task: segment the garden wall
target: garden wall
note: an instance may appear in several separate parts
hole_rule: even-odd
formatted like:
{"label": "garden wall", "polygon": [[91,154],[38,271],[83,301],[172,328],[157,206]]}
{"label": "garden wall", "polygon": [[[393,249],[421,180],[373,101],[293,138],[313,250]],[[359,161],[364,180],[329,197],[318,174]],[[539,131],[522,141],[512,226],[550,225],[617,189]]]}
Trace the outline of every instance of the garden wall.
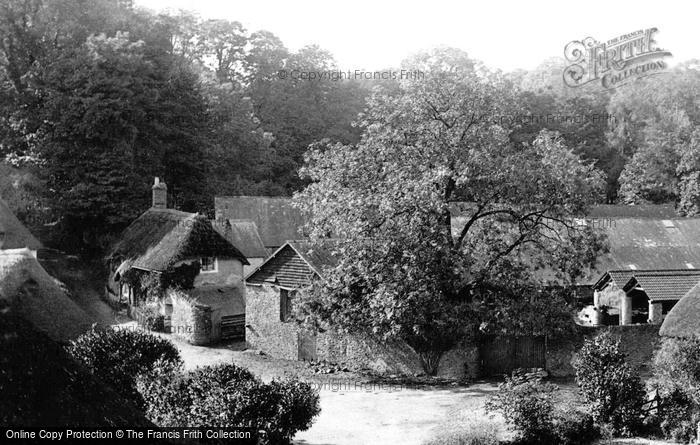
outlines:
{"label": "garden wall", "polygon": [[630,363],[639,368],[642,373],[648,371],[654,351],[658,345],[660,340],[659,333],[659,325],[642,324],[636,325],[589,327],[577,326],[575,335],[565,339],[553,340],[549,338],[547,346],[547,369],[552,376],[563,377],[575,375],[571,362],[575,354],[582,345],[585,338],[594,338],[598,333],[608,330],[620,339],[623,350],[628,354]]}
{"label": "garden wall", "polygon": [[204,345],[209,344],[212,340],[213,330],[211,308],[208,306],[198,304],[182,296],[175,294],[171,294],[172,302],[171,333],[194,345]]}

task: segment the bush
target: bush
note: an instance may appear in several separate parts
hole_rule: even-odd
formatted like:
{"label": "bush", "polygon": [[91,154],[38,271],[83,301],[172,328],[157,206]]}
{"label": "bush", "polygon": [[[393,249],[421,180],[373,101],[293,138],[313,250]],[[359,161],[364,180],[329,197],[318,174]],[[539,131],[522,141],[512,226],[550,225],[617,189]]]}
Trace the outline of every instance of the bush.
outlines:
{"label": "bush", "polygon": [[144,332],[124,329],[98,329],[93,326],[92,330],[82,335],[68,346],[67,350],[75,359],[83,363],[93,374],[129,399],[133,400],[138,406],[143,407],[143,400],[136,388],[136,379],[139,375],[151,372],[157,364],[162,367],[167,366],[178,368],[183,365],[178,351],[173,344],[156,336]]}
{"label": "bush", "polygon": [[669,395],[676,391],[680,391],[696,404],[700,404],[700,339],[694,338],[692,339],[664,339],[654,354],[652,368],[654,385],[658,387],[662,395]]}
{"label": "bush", "polygon": [[565,411],[561,414],[557,415],[554,424],[553,434],[557,438],[556,443],[562,445],[587,445],[592,443],[601,436],[598,429],[594,424],[593,417],[588,413],[571,409]]}
{"label": "bush", "polygon": [[697,425],[700,420],[700,413],[696,404],[683,392],[679,390],[675,390],[669,394],[660,397],[659,403],[661,407],[656,415],[649,421],[656,425],[664,438],[678,442],[685,443],[689,443],[696,437],[697,431]]}
{"label": "bush", "polygon": [[642,410],[645,398],[644,386],[637,372],[626,361],[626,354],[620,349],[619,340],[614,339],[610,332],[603,332],[594,338],[586,340],[583,346],[574,359],[574,366],[576,373],[576,381],[585,399],[589,402],[593,420],[599,425],[608,424],[612,434],[627,436],[632,435],[641,426]]}
{"label": "bush", "polygon": [[139,325],[150,331],[159,332],[165,332],[165,317],[160,313],[157,305],[153,304],[147,304],[131,310],[138,311],[137,321]]}
{"label": "bush", "polygon": [[442,430],[432,438],[424,442],[423,445],[499,445],[498,434],[498,427],[495,423],[481,420],[482,421],[474,421],[452,428],[448,431]]}
{"label": "bush", "polygon": [[297,432],[308,429],[320,411],[318,394],[310,385],[296,380],[276,381],[266,385],[246,370],[231,364],[200,368],[184,373],[159,364],[149,373],[138,378],[137,387],[146,403],[146,414],[153,422],[162,427],[204,426],[225,427],[238,426],[260,428],[267,432],[267,444],[286,444]]}
{"label": "bush", "polygon": [[541,382],[540,380],[528,380],[516,377],[514,378],[506,377],[505,382],[499,385],[498,392],[486,404],[487,411],[500,411],[509,427],[518,434],[520,441],[526,443],[553,443],[553,414],[554,408],[553,395],[558,389],[555,385]]}

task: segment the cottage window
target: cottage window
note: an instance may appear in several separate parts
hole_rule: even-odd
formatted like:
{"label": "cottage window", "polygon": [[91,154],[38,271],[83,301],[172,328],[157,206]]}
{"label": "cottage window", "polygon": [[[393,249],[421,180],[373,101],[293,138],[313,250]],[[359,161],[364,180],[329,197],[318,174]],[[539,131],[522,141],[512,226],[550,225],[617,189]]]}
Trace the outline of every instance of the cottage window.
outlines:
{"label": "cottage window", "polygon": [[215,257],[202,257],[200,261],[200,271],[203,272],[216,272],[217,270],[217,261]]}
{"label": "cottage window", "polygon": [[280,289],[280,321],[285,322],[292,320],[292,313],[294,293],[295,292],[284,289]]}

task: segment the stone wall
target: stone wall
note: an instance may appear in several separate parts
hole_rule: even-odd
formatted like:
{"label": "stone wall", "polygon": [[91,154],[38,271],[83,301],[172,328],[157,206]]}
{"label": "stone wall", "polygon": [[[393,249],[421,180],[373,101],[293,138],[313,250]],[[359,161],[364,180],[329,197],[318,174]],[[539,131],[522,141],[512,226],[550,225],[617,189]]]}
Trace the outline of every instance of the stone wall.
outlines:
{"label": "stone wall", "polygon": [[585,339],[595,337],[598,333],[608,330],[620,339],[623,350],[628,354],[629,362],[640,369],[643,373],[648,371],[654,351],[658,346],[660,338],[658,334],[659,330],[659,325],[641,324],[637,325],[617,326],[585,327],[577,326],[576,334],[566,339],[548,340],[547,349],[547,369],[552,376],[562,377],[575,375],[571,362],[575,354],[582,345]]}
{"label": "stone wall", "polygon": [[[366,369],[382,374],[422,374],[423,370],[419,355],[403,341],[383,342],[368,336],[342,334],[331,330],[316,334],[316,351],[317,359],[339,364],[355,370]],[[279,289],[274,286],[258,286],[248,285],[246,291],[246,337],[249,347],[261,350],[273,356],[293,360],[298,360],[298,333],[300,328],[293,322],[281,322],[279,317],[280,305]],[[460,379],[468,375],[475,378],[478,371],[478,352],[475,346],[460,344],[443,355],[438,366],[438,376],[447,378]]]}
{"label": "stone wall", "polygon": [[171,333],[194,345],[205,345],[212,342],[212,336],[213,332],[211,307],[198,304],[179,294],[171,294],[172,302]]}

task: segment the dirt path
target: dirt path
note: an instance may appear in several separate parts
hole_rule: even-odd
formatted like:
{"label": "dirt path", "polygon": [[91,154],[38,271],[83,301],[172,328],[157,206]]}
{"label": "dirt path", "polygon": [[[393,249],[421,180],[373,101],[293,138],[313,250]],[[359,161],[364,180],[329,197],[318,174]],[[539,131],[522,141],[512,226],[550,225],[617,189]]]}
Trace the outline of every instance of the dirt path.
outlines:
{"label": "dirt path", "polygon": [[42,251],[39,261],[49,274],[63,283],[70,292],[70,297],[84,310],[91,316],[96,323],[107,325],[111,325],[119,322],[117,313],[106,303],[101,298],[101,294],[104,284],[100,275],[101,264],[88,264],[74,256],[51,250]]}
{"label": "dirt path", "polygon": [[[326,389],[321,390],[321,413],[309,431],[296,434],[295,443],[309,445],[389,445],[393,444],[410,445],[419,445],[441,428],[449,428],[450,419],[462,412],[467,411],[480,418],[487,417],[483,410],[483,402],[496,388],[494,384],[480,383],[466,388],[445,389],[381,388],[369,392],[365,388],[334,391]],[[494,421],[501,423],[500,419]]]}

